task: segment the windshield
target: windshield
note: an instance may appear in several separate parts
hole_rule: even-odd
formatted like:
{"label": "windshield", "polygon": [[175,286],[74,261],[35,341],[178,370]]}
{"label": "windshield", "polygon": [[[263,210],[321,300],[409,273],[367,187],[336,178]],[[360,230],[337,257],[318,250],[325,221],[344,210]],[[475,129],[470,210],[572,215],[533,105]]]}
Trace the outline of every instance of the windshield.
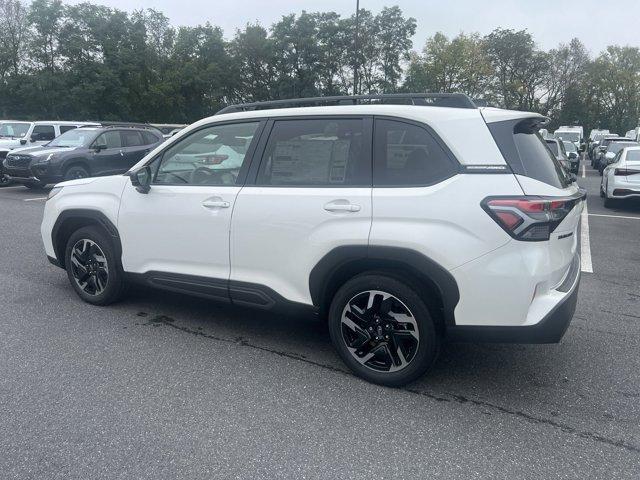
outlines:
{"label": "windshield", "polygon": [[639,146],[640,144],[639,144],[635,142],[613,142],[615,143],[611,143],[608,149],[608,152],[614,153],[614,154],[619,152],[621,150],[626,147],[637,146]]}
{"label": "windshield", "polygon": [[31,123],[13,122],[8,123],[0,123],[0,137],[24,137],[29,129]]}
{"label": "windshield", "polygon": [[563,142],[565,148],[567,152],[577,152],[577,149],[574,143],[566,141]]}
{"label": "windshield", "polygon": [[574,142],[579,142],[580,140],[580,133],[578,132],[555,132],[555,134],[556,138],[567,141]]}
{"label": "windshield", "polygon": [[558,156],[558,144],[554,141],[549,141],[551,142],[547,142],[547,145],[551,151],[552,151],[555,156]]}
{"label": "windshield", "polygon": [[95,136],[95,129],[88,129],[78,128],[65,132],[50,142],[47,146],[54,147],[72,147],[87,146]]}

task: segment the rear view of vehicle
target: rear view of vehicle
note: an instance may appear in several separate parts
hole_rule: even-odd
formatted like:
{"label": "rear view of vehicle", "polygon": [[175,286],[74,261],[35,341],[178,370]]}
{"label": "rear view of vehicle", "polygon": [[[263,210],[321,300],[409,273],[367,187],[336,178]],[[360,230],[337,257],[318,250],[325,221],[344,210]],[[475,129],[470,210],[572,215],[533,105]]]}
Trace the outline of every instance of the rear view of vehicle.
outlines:
{"label": "rear view of vehicle", "polygon": [[640,146],[631,146],[619,151],[614,159],[614,161],[605,168],[600,191],[601,195],[604,199],[604,205],[608,208],[614,207],[616,202],[629,199],[636,199],[640,198]]}
{"label": "rear view of vehicle", "polygon": [[[498,110],[485,109],[482,113],[494,139],[515,177],[522,192],[511,195],[490,195],[481,203],[484,210],[511,239],[502,247],[454,270],[463,294],[456,310],[456,326],[453,332],[464,332],[464,338],[491,341],[535,343],[550,343],[559,341],[571,320],[575,306],[580,271],[577,232],[584,194],[567,176],[557,161],[536,133],[541,117],[514,112],[510,116]],[[473,319],[466,327],[457,323],[464,318],[464,323]],[[491,182],[486,182],[489,191]]]}

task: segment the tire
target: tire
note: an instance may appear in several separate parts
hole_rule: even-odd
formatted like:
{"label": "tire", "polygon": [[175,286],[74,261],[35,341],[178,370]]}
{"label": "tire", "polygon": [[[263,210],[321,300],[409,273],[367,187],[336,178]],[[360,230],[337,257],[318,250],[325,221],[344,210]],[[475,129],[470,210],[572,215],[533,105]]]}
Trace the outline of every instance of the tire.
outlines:
{"label": "tire", "polygon": [[12,182],[11,181],[7,176],[0,172],[0,188],[2,188],[11,185]]}
{"label": "tire", "polygon": [[24,186],[32,190],[41,190],[46,187],[46,183],[38,182],[31,182],[27,183],[24,183]]}
{"label": "tire", "polygon": [[111,239],[102,229],[94,226],[82,227],[73,233],[68,240],[65,251],[65,266],[70,283],[82,300],[93,305],[107,305],[118,301],[122,296],[124,289],[124,274]]}
{"label": "tire", "polygon": [[[372,272],[358,275],[345,283],[334,296],[328,314],[329,330],[333,344],[345,364],[357,375],[370,382],[391,387],[399,387],[418,379],[431,367],[439,352],[440,340],[432,318],[426,305],[410,284],[383,272]],[[394,346],[397,354],[389,356]],[[367,309],[371,297],[373,306]],[[406,318],[407,322],[401,322],[397,318]],[[393,316],[388,313],[405,316]]]}
{"label": "tire", "polygon": [[608,198],[605,193],[604,198],[604,207],[607,208],[614,208],[616,205],[616,200],[614,199]]}
{"label": "tire", "polygon": [[89,173],[84,167],[77,165],[73,165],[67,169],[64,174],[64,179],[65,181],[78,179],[85,178],[89,177]]}

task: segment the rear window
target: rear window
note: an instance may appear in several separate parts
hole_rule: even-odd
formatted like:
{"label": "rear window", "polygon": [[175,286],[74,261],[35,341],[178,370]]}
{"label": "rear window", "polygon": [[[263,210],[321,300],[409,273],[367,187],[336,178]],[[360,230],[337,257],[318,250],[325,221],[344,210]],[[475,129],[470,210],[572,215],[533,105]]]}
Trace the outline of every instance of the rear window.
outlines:
{"label": "rear window", "polygon": [[627,162],[640,162],[640,150],[631,150],[627,152],[626,159]]}
{"label": "rear window", "polygon": [[628,147],[639,146],[639,144],[635,142],[612,142],[608,148],[608,152],[617,153],[624,148]]}
{"label": "rear window", "polygon": [[558,156],[558,144],[554,141],[547,141],[547,145],[554,155]]}
{"label": "rear window", "polygon": [[537,131],[539,127],[538,119],[527,119],[523,120],[510,120],[486,124],[505,159],[514,173],[532,178],[557,188],[564,188],[570,184],[569,178],[565,175],[562,167]]}

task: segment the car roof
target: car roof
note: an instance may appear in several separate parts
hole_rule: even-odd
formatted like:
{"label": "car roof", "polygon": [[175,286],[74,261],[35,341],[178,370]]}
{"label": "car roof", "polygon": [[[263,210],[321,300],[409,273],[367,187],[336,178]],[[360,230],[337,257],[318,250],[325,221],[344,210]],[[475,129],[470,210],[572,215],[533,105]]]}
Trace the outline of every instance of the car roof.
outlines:
{"label": "car roof", "polygon": [[94,122],[83,122],[67,121],[63,121],[54,120],[50,121],[39,121],[31,122],[37,125],[43,124],[52,125],[50,124],[57,125],[96,125],[96,123]]}

